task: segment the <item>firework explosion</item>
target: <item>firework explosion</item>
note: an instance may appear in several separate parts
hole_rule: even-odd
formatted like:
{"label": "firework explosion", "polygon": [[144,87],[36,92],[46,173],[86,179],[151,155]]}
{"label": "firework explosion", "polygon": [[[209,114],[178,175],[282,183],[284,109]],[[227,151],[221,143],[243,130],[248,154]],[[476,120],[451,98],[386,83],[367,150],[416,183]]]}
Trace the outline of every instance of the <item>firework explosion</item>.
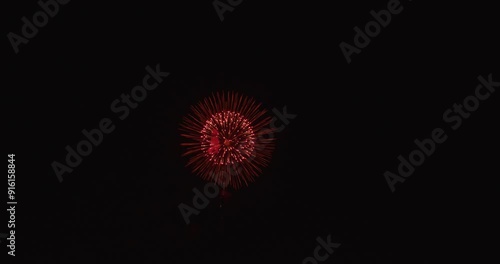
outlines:
{"label": "firework explosion", "polygon": [[205,180],[212,181],[221,186],[225,187],[229,185],[236,189],[247,185],[258,177],[262,168],[268,164],[274,147],[273,140],[269,135],[272,131],[268,126],[271,118],[266,116],[266,111],[252,99],[230,92],[228,93],[218,93],[207,98],[191,108],[192,112],[185,117],[181,125],[182,136],[189,141],[181,144],[187,148],[182,156],[189,156],[188,166],[197,174]]}

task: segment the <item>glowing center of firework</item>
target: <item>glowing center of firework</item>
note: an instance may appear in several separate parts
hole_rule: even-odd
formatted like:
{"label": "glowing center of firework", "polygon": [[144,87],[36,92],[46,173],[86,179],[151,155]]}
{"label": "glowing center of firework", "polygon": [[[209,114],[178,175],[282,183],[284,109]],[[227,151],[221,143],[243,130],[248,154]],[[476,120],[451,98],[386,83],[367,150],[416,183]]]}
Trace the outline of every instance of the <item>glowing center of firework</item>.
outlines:
{"label": "glowing center of firework", "polygon": [[210,161],[214,162],[216,164],[225,165],[240,162],[250,157],[254,153],[256,137],[253,128],[248,120],[239,113],[231,111],[224,111],[212,115],[211,118],[206,121],[201,132],[201,148]]}

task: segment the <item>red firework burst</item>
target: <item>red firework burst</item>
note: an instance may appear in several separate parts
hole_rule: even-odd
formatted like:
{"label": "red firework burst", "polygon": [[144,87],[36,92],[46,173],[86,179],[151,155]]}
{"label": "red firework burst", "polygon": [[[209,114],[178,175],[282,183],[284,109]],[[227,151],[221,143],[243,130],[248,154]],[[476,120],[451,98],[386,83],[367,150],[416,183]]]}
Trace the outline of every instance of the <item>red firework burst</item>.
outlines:
{"label": "red firework burst", "polygon": [[188,166],[192,168],[194,172],[205,180],[212,181],[221,186],[225,187],[229,185],[236,189],[247,185],[258,177],[262,170],[269,162],[274,145],[271,135],[272,131],[268,126],[271,118],[266,115],[266,111],[252,99],[232,92],[218,93],[207,98],[191,108],[191,113],[186,116],[181,124],[181,135],[189,141],[181,144],[187,148],[182,156],[189,156]]}

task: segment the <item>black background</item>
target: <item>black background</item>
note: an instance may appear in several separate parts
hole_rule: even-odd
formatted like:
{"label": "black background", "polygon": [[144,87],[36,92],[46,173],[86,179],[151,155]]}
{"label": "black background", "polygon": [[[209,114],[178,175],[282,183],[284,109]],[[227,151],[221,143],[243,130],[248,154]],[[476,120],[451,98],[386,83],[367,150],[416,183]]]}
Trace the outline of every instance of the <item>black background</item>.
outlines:
{"label": "black background", "polygon": [[[16,153],[17,199],[16,258],[45,263],[77,263],[123,261],[153,263],[300,263],[314,252],[317,237],[328,237],[342,244],[324,263],[446,263],[454,261],[493,262],[498,247],[496,236],[498,188],[498,94],[494,93],[454,132],[442,119],[443,112],[474,92],[479,74],[500,81],[498,62],[498,10],[493,4],[460,2],[439,5],[429,1],[401,1],[404,8],[348,65],[338,45],[343,41],[353,44],[354,26],[363,27],[371,19],[370,10],[386,8],[387,1],[354,1],[339,3],[288,1],[278,2],[245,0],[221,22],[210,1],[137,1],[110,3],[71,1],[15,55],[6,36],[2,44],[4,62],[3,95],[5,106],[4,138],[8,153]],[[181,203],[192,204],[193,188],[202,189],[205,183],[185,168],[178,125],[190,106],[212,93],[232,89],[256,99],[267,109],[287,107],[288,112],[297,115],[277,136],[277,145],[270,164],[256,182],[234,193],[222,211],[215,200],[186,226],[177,206]],[[398,155],[407,156],[415,147],[412,141],[430,137],[432,129],[442,126],[449,138],[392,194],[382,174],[387,170],[396,172]],[[117,128],[60,184],[51,167],[53,161],[64,162],[66,145],[74,146],[84,138],[80,130],[97,128],[101,118],[111,118]],[[110,103],[141,82],[147,65],[172,73],[122,122],[110,111]],[[4,37],[9,32],[20,34],[23,16],[31,17],[40,7],[32,1],[7,1],[2,11]],[[2,263],[14,260],[2,249]]]}

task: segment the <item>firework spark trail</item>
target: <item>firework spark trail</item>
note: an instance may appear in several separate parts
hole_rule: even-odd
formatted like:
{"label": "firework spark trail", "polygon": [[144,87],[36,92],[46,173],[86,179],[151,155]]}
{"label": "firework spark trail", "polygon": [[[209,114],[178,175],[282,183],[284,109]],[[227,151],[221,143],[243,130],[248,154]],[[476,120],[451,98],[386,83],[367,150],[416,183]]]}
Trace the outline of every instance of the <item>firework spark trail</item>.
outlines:
{"label": "firework spark trail", "polygon": [[204,180],[212,181],[221,186],[225,187],[229,185],[236,189],[246,186],[257,178],[264,167],[269,163],[274,145],[273,138],[266,138],[262,135],[271,133],[273,129],[267,128],[271,120],[266,111],[256,102],[252,99],[233,92],[219,93],[206,98],[196,105],[191,107],[191,112],[186,116],[181,124],[181,136],[190,141],[180,144],[186,148],[183,156],[189,156],[188,166]]}

